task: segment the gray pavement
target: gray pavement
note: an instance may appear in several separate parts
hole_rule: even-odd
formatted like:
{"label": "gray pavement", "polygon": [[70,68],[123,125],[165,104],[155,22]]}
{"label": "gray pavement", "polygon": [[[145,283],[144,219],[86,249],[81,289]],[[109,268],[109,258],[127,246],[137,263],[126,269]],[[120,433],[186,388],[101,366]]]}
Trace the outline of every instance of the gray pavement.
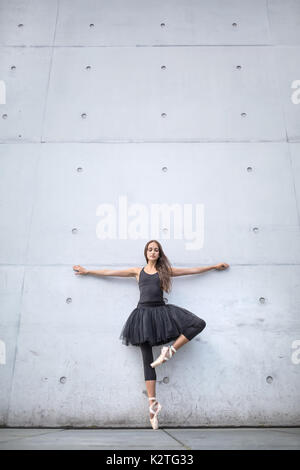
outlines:
{"label": "gray pavement", "polygon": [[0,450],[30,450],[35,449],[48,450],[70,450],[74,449],[91,450],[132,450],[196,450],[200,449],[215,450],[237,450],[256,449],[263,450],[300,449],[300,427],[274,427],[272,428],[162,428],[157,430],[140,428],[112,429],[69,429],[47,428],[0,428]]}

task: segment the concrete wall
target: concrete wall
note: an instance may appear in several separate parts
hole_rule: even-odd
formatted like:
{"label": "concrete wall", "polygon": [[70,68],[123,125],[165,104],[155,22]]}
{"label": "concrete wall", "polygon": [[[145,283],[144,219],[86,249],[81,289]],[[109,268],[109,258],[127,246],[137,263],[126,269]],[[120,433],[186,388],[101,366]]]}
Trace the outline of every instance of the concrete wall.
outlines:
{"label": "concrete wall", "polygon": [[[159,421],[165,426],[203,426],[300,425],[300,351],[300,228],[299,217],[300,193],[300,0],[201,1],[89,0],[0,0],[0,178],[0,307],[0,421],[2,426],[145,426],[150,427],[141,353],[137,347],[123,345],[119,339],[120,329],[139,299],[138,286],[134,278],[76,276],[71,267],[76,264],[95,269],[145,266],[143,247],[153,234],[161,243],[173,266],[205,266],[227,261],[230,269],[174,278],[168,301],[187,308],[207,321],[206,330],[177,352],[175,358],[157,369],[156,394],[163,406]],[[181,211],[186,205],[200,211],[199,240],[187,232],[174,236],[178,223],[163,221],[157,232],[148,216],[155,204],[176,204]],[[101,225],[105,208],[110,209],[111,231],[104,237]],[[154,347],[155,358],[161,347]],[[138,213],[140,226],[135,225]]]}

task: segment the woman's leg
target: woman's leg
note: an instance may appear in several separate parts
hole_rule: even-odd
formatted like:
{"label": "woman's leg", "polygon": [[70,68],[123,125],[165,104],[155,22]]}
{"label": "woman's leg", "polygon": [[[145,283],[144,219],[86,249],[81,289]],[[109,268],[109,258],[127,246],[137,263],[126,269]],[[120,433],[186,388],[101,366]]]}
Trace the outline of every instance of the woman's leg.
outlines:
{"label": "woman's leg", "polygon": [[[143,343],[141,346],[141,350],[143,359],[144,373],[145,381],[148,397],[155,397],[156,389],[156,374],[155,369],[150,366],[153,361],[153,355],[152,346],[148,343]],[[149,400],[149,406],[154,404],[155,400]],[[150,419],[154,416],[150,411]]]}
{"label": "woman's leg", "polygon": [[190,327],[186,330],[184,335],[182,334],[179,336],[173,344],[173,346],[176,350],[176,351],[185,344],[192,339],[197,335],[205,328],[206,324],[204,320],[199,318],[199,322],[194,326]]}
{"label": "woman's leg", "polygon": [[181,334],[172,345],[176,350],[176,351],[190,340],[182,334]]}
{"label": "woman's leg", "polygon": [[[156,381],[156,374],[155,369],[153,369],[150,365],[153,361],[153,354],[152,347],[149,342],[148,344],[147,342],[140,345],[141,349],[143,361],[145,382],[146,381]],[[156,396],[154,395],[148,395],[151,396]]]}

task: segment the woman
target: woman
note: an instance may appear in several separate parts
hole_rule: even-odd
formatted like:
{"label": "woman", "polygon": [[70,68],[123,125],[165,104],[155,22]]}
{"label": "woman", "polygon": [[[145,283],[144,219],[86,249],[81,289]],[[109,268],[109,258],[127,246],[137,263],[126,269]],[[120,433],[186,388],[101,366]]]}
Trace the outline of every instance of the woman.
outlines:
{"label": "woman", "polygon": [[[79,274],[93,274],[103,276],[135,277],[139,285],[140,293],[140,299],[137,306],[128,317],[122,329],[119,339],[122,339],[123,344],[141,347],[143,361],[145,382],[149,400],[154,401],[149,407],[151,424],[153,429],[158,429],[158,420],[157,416],[162,407],[155,397],[156,381],[155,367],[168,360],[176,353],[178,349],[197,335],[205,328],[206,322],[195,314],[183,308],[173,304],[165,304],[162,291],[169,293],[171,289],[171,277],[193,274],[197,274],[214,269],[223,270],[230,266],[225,263],[207,267],[183,268],[172,268],[160,244],[157,240],[149,240],[144,249],[144,254],[147,264],[144,268],[135,267],[124,270],[88,270],[78,265],[72,267]],[[160,356],[153,362],[152,346],[161,345],[176,340],[172,345],[162,347]]]}

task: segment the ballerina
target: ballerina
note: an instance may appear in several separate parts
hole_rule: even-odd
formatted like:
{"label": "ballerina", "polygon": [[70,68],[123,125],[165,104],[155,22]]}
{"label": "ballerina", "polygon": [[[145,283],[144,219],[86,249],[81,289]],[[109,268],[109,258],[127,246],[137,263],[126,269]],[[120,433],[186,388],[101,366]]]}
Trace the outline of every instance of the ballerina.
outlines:
{"label": "ballerina", "polygon": [[[129,315],[122,329],[119,337],[125,345],[139,346],[142,353],[145,382],[149,401],[152,402],[149,407],[151,427],[158,430],[158,414],[163,406],[156,400],[155,392],[156,388],[156,375],[155,368],[161,364],[171,359],[178,350],[202,331],[206,325],[205,320],[186,309],[177,305],[164,303],[163,291],[169,293],[171,289],[171,277],[203,273],[212,269],[221,270],[227,269],[230,265],[223,263],[206,267],[182,268],[171,267],[170,263],[160,243],[156,240],[149,240],[145,246],[144,253],[147,265],[143,267],[134,267],[123,270],[88,270],[79,265],[73,266],[75,274],[105,276],[136,277],[140,291],[140,298],[136,308]],[[172,345],[162,347],[159,357],[154,361],[152,347],[165,344],[174,341]]]}

